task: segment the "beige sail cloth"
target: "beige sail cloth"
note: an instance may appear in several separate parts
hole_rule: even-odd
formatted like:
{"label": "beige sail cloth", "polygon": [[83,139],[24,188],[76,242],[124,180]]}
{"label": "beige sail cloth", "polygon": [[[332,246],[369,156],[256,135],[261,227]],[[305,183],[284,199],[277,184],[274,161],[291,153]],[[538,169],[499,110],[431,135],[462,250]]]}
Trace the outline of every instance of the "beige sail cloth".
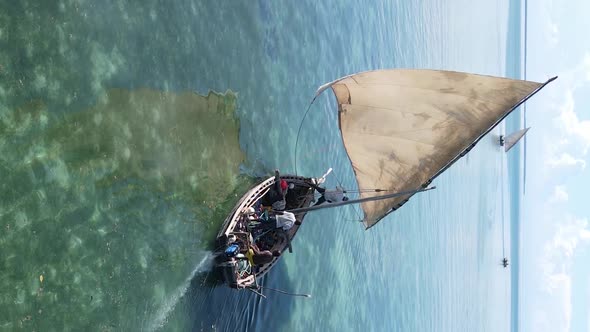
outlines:
{"label": "beige sail cloth", "polygon": [[[351,162],[360,189],[379,188],[397,192],[417,189],[426,184],[450,163],[454,162],[462,152],[506,115],[516,104],[539,88],[542,84],[533,82],[455,72],[428,70],[380,70],[351,75],[327,84],[319,88],[316,96],[326,89],[331,87],[338,101],[340,126],[345,147]],[[410,196],[362,203],[365,227],[370,228],[390,212],[401,206]],[[361,197],[375,196],[383,193],[362,193]]]}
{"label": "beige sail cloth", "polygon": [[516,145],[521,138],[525,135],[530,128],[531,127],[523,129],[513,133],[505,138],[504,146],[505,150],[505,152],[508,152],[512,147]]}

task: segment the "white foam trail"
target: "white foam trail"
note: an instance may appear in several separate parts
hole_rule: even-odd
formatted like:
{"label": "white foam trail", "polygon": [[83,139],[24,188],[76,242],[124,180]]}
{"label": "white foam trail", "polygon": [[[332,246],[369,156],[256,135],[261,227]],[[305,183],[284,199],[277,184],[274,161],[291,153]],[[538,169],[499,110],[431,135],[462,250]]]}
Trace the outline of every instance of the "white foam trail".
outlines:
{"label": "white foam trail", "polygon": [[174,309],[176,305],[186,292],[187,291],[191,281],[197,273],[206,271],[206,270],[210,269],[210,266],[213,260],[213,255],[211,252],[207,252],[205,256],[197,265],[183,284],[176,289],[168,300],[164,302],[160,309],[156,313],[154,321],[150,324],[149,331],[154,331],[158,329],[162,328],[167,319],[170,312]]}

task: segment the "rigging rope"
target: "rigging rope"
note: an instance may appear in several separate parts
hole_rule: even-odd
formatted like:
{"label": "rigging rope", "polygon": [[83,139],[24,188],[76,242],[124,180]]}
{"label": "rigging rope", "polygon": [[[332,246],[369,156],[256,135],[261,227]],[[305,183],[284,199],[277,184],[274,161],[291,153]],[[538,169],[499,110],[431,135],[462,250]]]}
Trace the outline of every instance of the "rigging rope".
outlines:
{"label": "rigging rope", "polygon": [[298,175],[297,168],[297,151],[298,143],[300,135],[301,130],[305,119],[309,111],[317,96],[315,97],[314,97],[308,106],[308,107],[301,121],[297,134],[295,147],[294,156],[295,169],[295,173],[296,177]]}
{"label": "rigging rope", "polygon": [[[312,100],[308,106],[300,123],[297,134],[294,155],[294,161],[295,175],[298,176],[297,163],[297,156],[298,144],[300,136],[304,121],[311,108],[317,97],[317,94]],[[359,189],[358,191],[345,191],[348,192],[354,193],[371,192],[391,191],[390,190],[376,189],[362,189],[364,190]],[[340,179],[335,172],[333,172],[335,176],[340,187],[344,188]],[[360,214],[356,207],[353,207],[353,209],[358,218],[362,221]]]}
{"label": "rigging rope", "polygon": [[[340,187],[343,188],[344,192],[349,193],[360,193],[360,191],[356,191],[346,190],[343,185],[342,182],[334,170],[333,172]],[[358,205],[356,204],[351,206],[358,219],[362,221],[363,217],[362,219],[360,212],[358,210]]]}
{"label": "rigging rope", "polygon": [[342,182],[334,170],[333,173],[334,174],[339,185],[341,187],[344,189],[344,185],[343,187]]}

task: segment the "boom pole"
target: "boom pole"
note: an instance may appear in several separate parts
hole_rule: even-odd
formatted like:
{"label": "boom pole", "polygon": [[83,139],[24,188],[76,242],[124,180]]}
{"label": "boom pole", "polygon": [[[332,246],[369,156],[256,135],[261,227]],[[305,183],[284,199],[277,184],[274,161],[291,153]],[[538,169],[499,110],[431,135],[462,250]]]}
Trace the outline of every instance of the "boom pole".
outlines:
{"label": "boom pole", "polygon": [[432,187],[424,188],[416,190],[405,191],[386,195],[369,197],[352,200],[331,203],[303,208],[292,209],[287,211],[295,214],[300,213],[312,211],[326,208],[330,208],[348,205],[351,204],[387,199],[401,196],[410,195],[420,192],[428,191],[437,188],[434,186]]}

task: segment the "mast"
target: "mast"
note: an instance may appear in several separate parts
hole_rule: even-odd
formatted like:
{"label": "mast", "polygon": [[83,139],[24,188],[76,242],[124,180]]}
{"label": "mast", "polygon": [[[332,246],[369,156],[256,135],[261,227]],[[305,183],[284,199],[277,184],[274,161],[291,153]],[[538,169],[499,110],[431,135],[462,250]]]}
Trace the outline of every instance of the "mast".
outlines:
{"label": "mast", "polygon": [[406,191],[378,196],[369,197],[352,200],[338,202],[321,205],[307,207],[305,208],[298,208],[285,211],[287,212],[296,213],[300,213],[312,211],[326,208],[330,208],[365,202],[372,201],[394,198],[401,196],[410,195],[431,190],[437,188],[434,186],[432,187],[424,188],[416,190]]}

